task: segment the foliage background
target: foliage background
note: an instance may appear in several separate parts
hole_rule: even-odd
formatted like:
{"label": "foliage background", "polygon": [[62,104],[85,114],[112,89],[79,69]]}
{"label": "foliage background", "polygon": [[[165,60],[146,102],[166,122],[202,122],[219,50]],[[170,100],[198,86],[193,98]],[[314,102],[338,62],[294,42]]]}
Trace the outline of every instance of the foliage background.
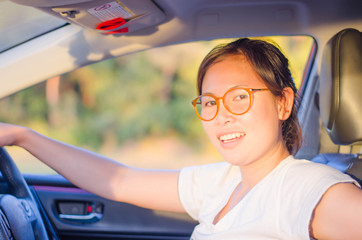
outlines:
{"label": "foliage background", "polygon": [[[202,58],[217,44],[232,41],[227,39],[163,47],[100,62],[48,80],[0,101],[0,121],[23,125],[59,140],[95,151],[130,165],[154,168],[178,168],[189,165],[220,161],[220,157],[210,145],[203,131],[199,120],[193,112],[191,101],[196,95],[196,73]],[[270,37],[262,39],[276,43],[289,58],[292,74],[297,85],[301,84],[304,67],[308,58],[313,41],[310,37]],[[22,171],[38,173],[54,173],[21,149],[11,147],[10,151],[18,163]]]}

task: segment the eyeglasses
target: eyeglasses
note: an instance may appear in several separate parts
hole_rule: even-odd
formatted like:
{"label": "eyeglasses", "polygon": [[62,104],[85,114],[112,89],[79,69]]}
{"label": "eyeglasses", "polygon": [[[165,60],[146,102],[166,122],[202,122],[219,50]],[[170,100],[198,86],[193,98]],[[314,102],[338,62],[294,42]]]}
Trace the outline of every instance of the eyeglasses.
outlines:
{"label": "eyeglasses", "polygon": [[202,94],[192,101],[192,105],[193,105],[196,113],[199,118],[204,121],[209,121],[213,120],[216,116],[219,110],[220,106],[219,100],[223,99],[222,100],[223,104],[227,110],[231,113],[235,115],[240,115],[244,114],[250,110],[252,103],[252,92],[261,91],[265,91],[270,90],[266,88],[260,89],[254,89],[239,87],[234,87],[226,92],[222,97],[217,97],[211,94]]}

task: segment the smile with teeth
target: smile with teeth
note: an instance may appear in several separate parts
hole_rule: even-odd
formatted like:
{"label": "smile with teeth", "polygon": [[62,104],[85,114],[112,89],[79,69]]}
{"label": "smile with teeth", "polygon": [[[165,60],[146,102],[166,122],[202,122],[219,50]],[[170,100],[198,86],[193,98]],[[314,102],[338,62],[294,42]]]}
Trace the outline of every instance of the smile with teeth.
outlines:
{"label": "smile with teeth", "polygon": [[236,133],[233,133],[221,136],[218,138],[223,142],[225,142],[234,140],[240,138],[241,136],[245,136],[245,133],[241,133],[240,132]]}

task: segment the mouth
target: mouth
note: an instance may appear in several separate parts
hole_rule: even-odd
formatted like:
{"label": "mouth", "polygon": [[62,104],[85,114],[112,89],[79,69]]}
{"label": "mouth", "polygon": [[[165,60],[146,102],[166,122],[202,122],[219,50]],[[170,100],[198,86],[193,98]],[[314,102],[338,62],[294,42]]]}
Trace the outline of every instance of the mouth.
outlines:
{"label": "mouth", "polygon": [[242,132],[235,132],[237,133],[233,133],[222,135],[219,137],[218,138],[221,142],[225,143],[234,141],[240,138],[245,136],[246,134]]}

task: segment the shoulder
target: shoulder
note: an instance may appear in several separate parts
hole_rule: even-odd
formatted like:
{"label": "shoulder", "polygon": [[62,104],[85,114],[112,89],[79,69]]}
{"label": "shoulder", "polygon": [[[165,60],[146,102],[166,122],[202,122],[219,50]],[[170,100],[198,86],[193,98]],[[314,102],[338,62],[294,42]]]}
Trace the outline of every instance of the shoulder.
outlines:
{"label": "shoulder", "polygon": [[[284,218],[281,222],[282,226],[287,229],[290,227],[291,232],[297,232],[306,237],[309,237],[309,228],[310,222],[313,216],[313,212],[316,207],[322,198],[331,187],[340,183],[355,183],[354,179],[347,175],[331,167],[322,164],[311,162],[307,160],[299,160],[289,157],[280,170],[280,182],[281,186],[280,199],[281,212]],[[298,224],[291,226],[289,222],[298,222]],[[345,184],[349,185],[353,186],[353,184]],[[298,208],[298,212],[294,210]]]}
{"label": "shoulder", "polygon": [[339,183],[352,183],[357,184],[355,180],[348,175],[343,173],[338,170],[328,166],[306,160],[299,160],[292,158],[289,161],[282,170],[283,181],[282,182],[283,186],[282,195],[294,194],[294,196],[298,196],[298,200],[294,203],[308,206],[308,208],[314,208],[326,191],[332,186]]}
{"label": "shoulder", "polygon": [[361,239],[362,233],[362,229],[360,226],[362,219],[362,190],[354,185],[352,184],[347,183],[343,184],[336,184],[329,188],[316,206],[311,223],[311,229],[314,237],[320,239]]}
{"label": "shoulder", "polygon": [[309,184],[313,182],[318,182],[322,183],[331,181],[333,182],[337,181],[346,182],[355,182],[349,175],[345,174],[338,170],[332,167],[323,164],[312,162],[308,160],[300,159],[296,159],[291,156],[288,160],[288,163],[284,169],[286,177]]}

